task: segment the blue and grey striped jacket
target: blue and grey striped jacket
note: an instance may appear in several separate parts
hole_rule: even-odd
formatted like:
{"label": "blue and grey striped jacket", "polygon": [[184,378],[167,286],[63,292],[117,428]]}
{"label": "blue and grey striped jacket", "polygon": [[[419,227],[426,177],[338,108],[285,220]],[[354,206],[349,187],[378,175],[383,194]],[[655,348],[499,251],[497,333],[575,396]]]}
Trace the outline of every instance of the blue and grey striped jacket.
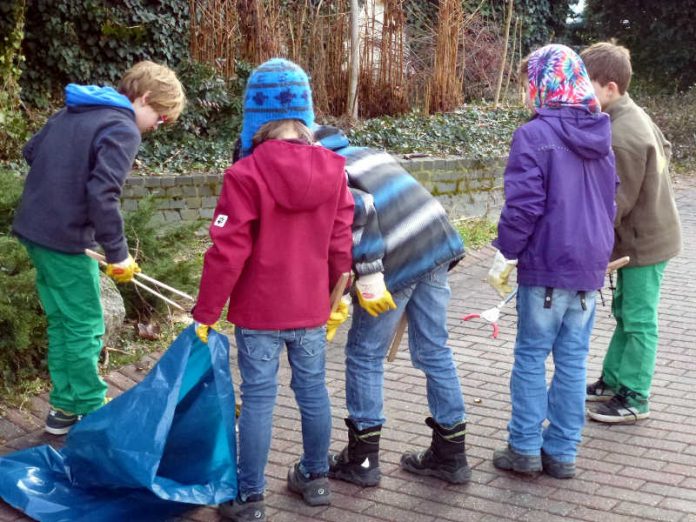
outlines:
{"label": "blue and grey striped jacket", "polygon": [[347,138],[340,129],[328,126],[315,127],[315,137],[324,146],[345,157],[348,183],[355,200],[355,208],[353,230],[353,261],[355,273],[362,275],[383,271],[388,289],[392,292],[398,291],[417,281],[438,267],[447,264],[451,269],[464,255],[464,245],[459,235],[449,222],[445,211],[441,204],[422,186],[388,153],[374,149],[350,146]]}

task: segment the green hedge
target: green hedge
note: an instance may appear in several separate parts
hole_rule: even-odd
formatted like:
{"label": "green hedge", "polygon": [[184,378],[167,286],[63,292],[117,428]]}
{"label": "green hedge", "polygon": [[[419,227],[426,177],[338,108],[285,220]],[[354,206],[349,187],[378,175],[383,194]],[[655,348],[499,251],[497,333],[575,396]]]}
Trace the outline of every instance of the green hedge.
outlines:
{"label": "green hedge", "polygon": [[[0,396],[9,393],[23,382],[46,374],[46,321],[35,288],[35,272],[24,248],[11,234],[11,223],[21,195],[22,183],[19,166],[11,168],[0,168]],[[137,258],[144,271],[153,277],[191,294],[195,294],[200,276],[202,264],[201,253],[206,240],[196,235],[195,230],[201,226],[196,224],[162,230],[149,223],[155,207],[147,202],[137,211],[126,215],[126,232],[131,250],[137,249],[142,254]],[[137,292],[134,285],[118,285],[125,302],[128,318],[146,322],[156,314],[165,310],[164,303],[150,294]]]}

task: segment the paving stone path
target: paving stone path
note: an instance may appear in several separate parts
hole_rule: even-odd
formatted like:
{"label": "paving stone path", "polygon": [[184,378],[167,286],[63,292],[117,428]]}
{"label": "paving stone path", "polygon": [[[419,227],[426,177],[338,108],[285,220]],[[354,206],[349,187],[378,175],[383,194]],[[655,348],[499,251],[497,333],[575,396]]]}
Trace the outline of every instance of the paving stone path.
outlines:
{"label": "paving stone path", "polygon": [[[497,339],[490,338],[490,329],[483,323],[461,321],[463,315],[493,307],[499,299],[484,281],[494,251],[490,247],[471,253],[451,274],[452,299],[449,311],[450,340],[462,382],[468,413],[467,453],[474,473],[469,485],[450,486],[435,479],[414,477],[400,470],[398,463],[403,450],[429,445],[430,432],[423,422],[427,414],[423,374],[410,366],[405,337],[396,361],[386,365],[386,416],[381,455],[383,478],[380,487],[364,489],[337,481],[332,481],[333,501],[330,507],[309,508],[285,489],[286,470],[299,456],[301,435],[299,418],[290,388],[287,360],[282,364],[280,380],[282,384],[275,412],[273,444],[268,467],[267,513],[270,521],[335,521],[339,522],[400,521],[408,522],[521,520],[538,522],[556,520],[609,521],[657,520],[686,522],[696,520],[696,295],[696,178],[683,177],[677,183],[677,197],[684,229],[685,246],[682,254],[667,266],[660,309],[660,343],[649,418],[634,425],[611,426],[588,421],[578,461],[578,477],[563,481],[544,476],[527,480],[495,470],[491,463],[493,449],[504,443],[510,406],[508,388],[516,323],[514,307],[509,305],[500,322],[501,332]],[[48,405],[45,396],[35,398],[21,410],[9,410],[0,419],[0,454],[40,444],[59,444],[60,440],[43,433],[42,428]],[[343,360],[344,326],[330,348],[327,365],[328,382],[333,402],[334,427],[332,448],[339,451],[346,441]],[[593,380],[600,374],[602,360],[613,328],[609,291],[605,291],[606,306],[598,309],[589,362],[589,378]],[[156,359],[149,357],[140,363],[109,374],[110,394],[115,395],[137,383]],[[216,509],[205,506],[190,512],[179,521],[219,521]],[[0,501],[0,522],[29,520]]]}

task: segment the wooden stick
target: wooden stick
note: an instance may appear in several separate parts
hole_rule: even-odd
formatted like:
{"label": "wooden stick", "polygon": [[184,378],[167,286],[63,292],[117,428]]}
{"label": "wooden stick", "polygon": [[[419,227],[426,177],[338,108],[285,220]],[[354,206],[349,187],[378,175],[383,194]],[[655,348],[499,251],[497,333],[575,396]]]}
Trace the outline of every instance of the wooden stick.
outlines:
{"label": "wooden stick", "polygon": [[334,313],[337,309],[344,292],[346,286],[349,279],[350,275],[349,273],[343,273],[340,277],[333,289],[330,296],[330,302],[331,304],[330,313]]}
{"label": "wooden stick", "polygon": [[[170,291],[193,302],[196,300],[191,296],[183,292],[161,282],[155,279],[140,272],[134,274],[134,276],[144,280],[152,283],[160,287]],[[106,265],[105,256],[94,251],[89,249],[85,249],[85,254],[92,258],[97,260]]]}
{"label": "wooden stick", "polygon": [[407,327],[408,321],[405,309],[398,323],[387,357],[387,362],[393,362],[395,359],[404,333]]}
{"label": "wooden stick", "polygon": [[630,256],[625,256],[610,262],[607,267],[606,272],[610,273],[623,267],[627,265],[630,261]]}

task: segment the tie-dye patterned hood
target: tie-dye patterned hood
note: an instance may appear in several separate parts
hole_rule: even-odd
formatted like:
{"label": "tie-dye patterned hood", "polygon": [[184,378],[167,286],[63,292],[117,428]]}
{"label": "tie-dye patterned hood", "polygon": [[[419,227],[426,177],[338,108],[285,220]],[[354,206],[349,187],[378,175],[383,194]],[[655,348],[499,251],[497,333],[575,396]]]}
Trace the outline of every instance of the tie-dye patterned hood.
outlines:
{"label": "tie-dye patterned hood", "polygon": [[571,49],[563,45],[551,44],[538,49],[530,55],[527,69],[529,85],[529,95],[536,109],[568,107],[582,108],[591,113],[600,113],[600,106],[584,64],[579,56]]}

